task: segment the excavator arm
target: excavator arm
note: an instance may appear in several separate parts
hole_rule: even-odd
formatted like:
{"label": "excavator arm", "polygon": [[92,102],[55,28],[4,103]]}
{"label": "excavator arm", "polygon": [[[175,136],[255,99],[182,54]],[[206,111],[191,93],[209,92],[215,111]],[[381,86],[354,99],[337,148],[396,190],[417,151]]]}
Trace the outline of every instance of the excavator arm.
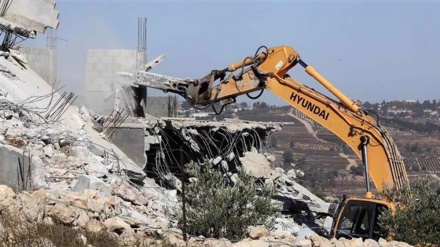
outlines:
{"label": "excavator arm", "polygon": [[[375,186],[379,192],[383,190],[385,186],[401,188],[408,180],[403,160],[394,142],[385,129],[381,127],[377,119],[373,117],[374,113],[363,109],[359,102],[352,101],[321,75],[311,66],[306,64],[292,47],[284,46],[268,48],[261,46],[253,57],[247,57],[242,61],[230,65],[226,68],[221,70],[214,70],[206,76],[200,79],[181,79],[164,76],[141,71],[136,72],[134,84],[142,86],[157,88],[165,91],[179,94],[188,100],[195,108],[200,109],[211,107],[218,113],[213,104],[219,102],[222,110],[225,105],[235,102],[235,97],[246,94],[253,98],[249,93],[268,90],[336,135],[348,145],[364,163],[365,167]],[[303,67],[308,74],[314,78],[333,94],[339,102],[303,84],[286,74],[291,68],[298,64]],[[367,199],[372,197],[369,187],[369,179],[367,179]]]}

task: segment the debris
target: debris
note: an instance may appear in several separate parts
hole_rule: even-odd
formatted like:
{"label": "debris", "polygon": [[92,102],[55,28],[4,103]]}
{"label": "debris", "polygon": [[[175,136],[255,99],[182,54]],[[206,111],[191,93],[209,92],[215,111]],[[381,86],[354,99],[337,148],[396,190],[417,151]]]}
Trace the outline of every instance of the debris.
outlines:
{"label": "debris", "polygon": [[82,192],[87,189],[95,190],[96,191],[102,196],[110,196],[112,190],[110,185],[106,183],[95,177],[86,175],[81,175],[72,190],[76,192]]}

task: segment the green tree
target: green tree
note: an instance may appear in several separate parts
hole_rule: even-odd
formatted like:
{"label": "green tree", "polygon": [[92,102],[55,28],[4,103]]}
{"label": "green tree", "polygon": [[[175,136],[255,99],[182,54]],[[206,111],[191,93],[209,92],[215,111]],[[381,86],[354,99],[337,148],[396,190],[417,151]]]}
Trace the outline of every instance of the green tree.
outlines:
{"label": "green tree", "polygon": [[392,235],[395,240],[406,242],[413,245],[418,244],[422,246],[430,245],[435,246],[440,245],[440,184],[438,180],[434,181],[426,179],[422,179],[411,182],[410,186],[406,185],[399,189],[393,188],[383,190],[382,197],[394,203],[397,207],[394,215],[388,211],[384,212],[379,218],[379,225]]}
{"label": "green tree", "polygon": [[197,181],[188,185],[186,190],[187,210],[187,229],[189,234],[218,238],[240,239],[244,237],[249,226],[256,225],[264,225],[268,226],[270,223],[269,219],[276,214],[277,210],[275,206],[271,204],[271,199],[274,194],[273,188],[269,186],[256,183],[253,177],[243,172],[239,172],[237,181],[233,183],[219,171],[207,163],[202,166],[196,165],[190,165],[189,168],[193,174],[197,174]]}

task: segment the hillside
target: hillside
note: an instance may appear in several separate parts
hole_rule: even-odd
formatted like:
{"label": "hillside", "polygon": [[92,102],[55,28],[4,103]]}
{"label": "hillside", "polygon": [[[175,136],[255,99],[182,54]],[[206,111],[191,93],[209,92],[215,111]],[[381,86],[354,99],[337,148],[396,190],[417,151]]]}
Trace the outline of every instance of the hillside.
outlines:
{"label": "hillside", "polygon": [[[362,168],[362,162],[338,137],[306,116],[289,107],[269,107],[265,109],[246,110],[238,111],[233,115],[242,120],[281,122],[285,123],[282,130],[273,134],[270,138],[270,143],[276,151],[279,166],[287,169],[296,163],[296,167],[314,175],[309,174],[300,182],[316,193],[321,193],[334,197],[340,197],[342,193],[353,195],[363,195],[365,184]],[[428,175],[433,176],[440,176],[440,134],[438,120],[430,109],[438,107],[430,105],[428,109],[417,110],[429,114],[411,115],[415,118],[409,118],[403,114],[396,116],[395,112],[410,112],[414,110],[400,110],[395,107],[396,103],[383,103],[382,106],[374,105],[368,105],[381,110],[383,105],[395,110],[383,111],[378,112],[384,115],[380,120],[395,141],[404,159],[408,174],[411,179]],[[416,102],[413,107],[418,107]]]}

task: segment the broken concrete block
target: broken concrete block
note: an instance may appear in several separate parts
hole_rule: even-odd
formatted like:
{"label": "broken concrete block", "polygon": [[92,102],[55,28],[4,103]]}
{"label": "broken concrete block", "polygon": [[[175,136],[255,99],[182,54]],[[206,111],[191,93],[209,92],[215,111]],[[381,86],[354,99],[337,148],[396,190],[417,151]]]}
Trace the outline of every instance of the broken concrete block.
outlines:
{"label": "broken concrete block", "polygon": [[59,144],[61,148],[69,145],[71,143],[69,141],[63,138],[62,137],[59,141]]}
{"label": "broken concrete block", "polygon": [[261,154],[257,152],[245,152],[243,157],[240,158],[240,160],[244,169],[246,173],[250,174],[257,178],[270,178],[270,177],[274,172],[270,167],[270,163],[263,154]]}
{"label": "broken concrete block", "polygon": [[221,161],[221,166],[223,170],[223,172],[228,172],[229,171],[229,167],[228,163],[224,160]]}
{"label": "broken concrete block", "polygon": [[268,161],[273,162],[277,159],[276,158],[274,155],[267,155],[266,157]]}
{"label": "broken concrete block", "polygon": [[142,193],[132,186],[127,182],[119,178],[118,178],[111,182],[112,186],[112,195],[115,195],[123,199],[123,200],[131,202],[136,205],[146,205],[149,201]]}
{"label": "broken concrete block", "polygon": [[44,154],[45,156],[50,158],[53,157],[54,151],[53,145],[50,144],[44,147]]}
{"label": "broken concrete block", "polygon": [[97,156],[102,157],[105,155],[105,152],[104,148],[101,147],[93,143],[90,143],[89,147],[88,145],[88,149],[90,150],[90,152]]}
{"label": "broken concrete block", "polygon": [[232,151],[227,157],[228,161],[232,161],[235,157],[235,155]]}
{"label": "broken concrete block", "polygon": [[122,169],[122,172],[132,181],[143,182],[147,177],[147,175],[146,174],[133,171],[132,170]]}
{"label": "broken concrete block", "polygon": [[77,182],[72,190],[76,192],[82,192],[87,189],[90,189],[98,191],[98,193],[102,196],[110,196],[112,190],[110,185],[95,177],[87,175],[83,175],[79,177]]}
{"label": "broken concrete block", "polygon": [[221,156],[219,156],[215,158],[212,163],[214,165],[216,165],[220,163],[222,159]]}
{"label": "broken concrete block", "polygon": [[288,171],[287,174],[288,178],[293,179],[295,179],[297,176],[296,171],[293,169],[292,169]]}

